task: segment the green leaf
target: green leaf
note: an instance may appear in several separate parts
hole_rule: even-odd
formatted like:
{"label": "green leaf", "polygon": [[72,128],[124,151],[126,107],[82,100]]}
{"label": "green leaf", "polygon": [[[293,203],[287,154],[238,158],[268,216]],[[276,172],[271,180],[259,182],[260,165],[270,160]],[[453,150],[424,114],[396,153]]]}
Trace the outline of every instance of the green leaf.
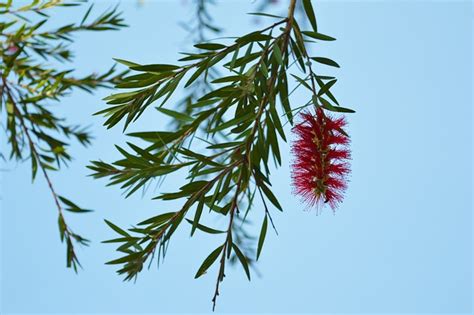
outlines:
{"label": "green leaf", "polygon": [[[323,80],[327,80],[336,79],[333,77],[325,77],[317,76],[316,79],[317,82],[320,87],[323,88],[325,84]],[[337,100],[331,92],[331,91],[328,90],[324,93],[337,105],[339,105],[338,101]]]}
{"label": "green leaf", "polygon": [[339,64],[336,62],[328,58],[322,57],[312,57],[311,59],[319,63],[324,64],[326,65],[335,67],[340,68]]}
{"label": "green leaf", "polygon": [[277,137],[275,131],[275,127],[269,116],[266,117],[266,122],[268,126],[267,131],[267,139],[271,147],[275,157],[279,165],[281,165],[281,159],[279,147]]}
{"label": "green leaf", "polygon": [[138,241],[141,239],[137,237],[121,237],[119,238],[108,240],[107,240],[100,242],[106,244],[111,243],[124,243],[134,241]]}
{"label": "green leaf", "polygon": [[282,18],[282,19],[285,17],[270,14],[261,12],[252,12],[247,14],[250,14],[248,15],[262,16],[276,18]]}
{"label": "green leaf", "polygon": [[307,88],[308,90],[312,91],[312,87],[306,82],[305,81],[305,80],[293,74],[291,74],[299,83],[300,84]]}
{"label": "green leaf", "polygon": [[302,31],[303,34],[312,38],[319,40],[328,41],[332,41],[336,40],[336,39],[330,36],[323,34],[315,32],[306,31]]}
{"label": "green leaf", "polygon": [[194,219],[192,224],[191,235],[192,237],[194,233],[199,224],[200,217],[201,217],[204,205],[204,203],[203,198],[201,198],[198,203],[195,214]]}
{"label": "green leaf", "polygon": [[311,0],[303,0],[303,6],[307,16],[313,28],[314,32],[317,32],[317,24],[316,19],[313,8],[311,2]]}
{"label": "green leaf", "polygon": [[94,5],[95,4],[91,4],[87,11],[86,12],[86,13],[80,23],[80,25],[83,25],[90,13]]}
{"label": "green leaf", "polygon": [[221,44],[215,43],[200,43],[193,46],[199,49],[210,50],[217,50],[221,49],[226,48],[226,46]]}
{"label": "green leaf", "polygon": [[223,248],[223,245],[222,245],[217,248],[205,259],[195,275],[195,279],[196,279],[203,275],[207,270],[216,260],[221,252]]}
{"label": "green leaf", "polygon": [[240,49],[240,45],[238,45],[236,50],[235,50],[229,66],[231,70],[232,69],[235,68],[235,64],[238,57],[239,51]]}
{"label": "green leaf", "polygon": [[117,58],[113,58],[114,61],[115,59],[115,61],[128,67],[137,67],[141,65],[130,61],[129,61],[122,59]]}
{"label": "green leaf", "polygon": [[108,262],[105,263],[109,265],[116,264],[121,264],[126,263],[141,257],[142,255],[141,251],[136,253],[132,253],[128,255],[122,257],[118,259],[113,260]]}
{"label": "green leaf", "polygon": [[247,259],[245,256],[237,246],[234,242],[232,245],[232,247],[242,265],[244,269],[246,274],[249,281],[251,280],[249,266],[247,260]]}
{"label": "green leaf", "polygon": [[355,113],[355,111],[351,109],[338,106],[333,106],[330,102],[325,99],[321,97],[318,97],[322,104],[322,107],[330,111],[336,112],[349,113]]}
{"label": "green leaf", "polygon": [[183,198],[188,196],[190,192],[186,192],[182,191],[181,192],[171,193],[164,193],[152,199],[158,200],[156,199],[167,200],[171,200]]}
{"label": "green leaf", "polygon": [[120,228],[111,222],[105,219],[104,218],[105,223],[117,233],[124,236],[129,237],[130,237],[130,234]]}
{"label": "green leaf", "polygon": [[239,75],[232,75],[234,76],[229,76],[216,79],[211,82],[212,83],[221,83],[234,82],[242,80],[242,79],[246,77],[244,77]]}
{"label": "green leaf", "polygon": [[206,148],[208,149],[219,149],[235,147],[239,145],[242,145],[242,142],[223,142],[225,143],[220,143],[211,145]]}
{"label": "green leaf", "polygon": [[176,70],[180,68],[179,66],[166,64],[147,64],[149,65],[134,66],[130,67],[132,70],[148,72],[166,72]]}
{"label": "green leaf", "polygon": [[194,181],[187,184],[181,187],[180,186],[180,190],[188,192],[193,192],[198,191],[207,185],[210,182],[203,180],[199,180],[201,181]]}
{"label": "green leaf", "polygon": [[259,186],[260,188],[261,186],[262,190],[270,202],[277,208],[281,211],[283,211],[283,210],[276,197],[273,193],[265,184],[261,182]]}
{"label": "green leaf", "polygon": [[156,109],[160,112],[166,115],[176,119],[180,121],[187,122],[191,122],[193,121],[192,117],[189,116],[185,114],[172,110],[161,107],[157,107]]}
{"label": "green leaf", "polygon": [[194,158],[200,161],[205,164],[215,166],[220,166],[222,165],[216,162],[204,155],[188,150],[184,148],[182,148],[176,151],[186,156]]}
{"label": "green leaf", "polygon": [[280,75],[278,83],[278,87],[277,87],[280,92],[279,94],[280,102],[287,117],[291,125],[293,125],[293,115],[290,103],[289,101],[288,86],[286,74],[287,73],[283,72]]}
{"label": "green leaf", "polygon": [[267,231],[268,221],[267,216],[266,214],[263,222],[262,225],[258,242],[257,255],[257,260],[258,260],[262,250],[266,235]]}
{"label": "green leaf", "polygon": [[152,131],[150,132],[140,132],[128,133],[127,136],[136,137],[140,138],[145,141],[162,144],[164,145],[170,143],[179,137],[179,133],[162,131],[163,132],[156,131]]}
{"label": "green leaf", "polygon": [[190,78],[186,83],[184,87],[186,88],[187,87],[193,83],[204,71],[209,69],[208,66],[207,62],[204,62],[193,74]]}
{"label": "green leaf", "polygon": [[59,228],[61,241],[63,242],[64,240],[66,229],[67,228],[66,224],[62,215],[59,215],[58,218],[58,226]]}
{"label": "green leaf", "polygon": [[278,45],[274,45],[273,49],[274,53],[274,57],[275,57],[277,61],[280,66],[283,66],[283,62],[282,53]]}
{"label": "green leaf", "polygon": [[245,35],[235,40],[235,42],[241,45],[246,44],[250,42],[263,41],[265,41],[273,38],[273,37],[269,35],[263,34],[259,31],[257,31]]}
{"label": "green leaf", "polygon": [[240,116],[238,116],[224,123],[220,124],[215,128],[209,131],[210,133],[223,130],[235,125],[237,125],[240,123],[245,122],[253,118],[256,115],[252,112],[251,112],[245,115]]}
{"label": "green leaf", "polygon": [[139,223],[138,222],[139,227],[141,225],[148,225],[152,224],[156,226],[159,225],[163,224],[165,222],[169,221],[172,217],[176,215],[176,212],[167,212],[169,213],[164,213],[153,217]]}
{"label": "green leaf", "polygon": [[273,120],[273,123],[281,138],[286,142],[286,137],[277,111],[274,105],[273,104],[270,108],[270,114]]}
{"label": "green leaf", "polygon": [[85,209],[83,209],[78,206],[77,205],[66,198],[61,196],[58,196],[58,197],[62,203],[66,206],[64,209],[65,210],[71,212],[80,213],[93,212],[93,210]]}
{"label": "green leaf", "polygon": [[206,226],[202,224],[196,224],[194,220],[187,219],[185,220],[193,226],[193,227],[196,226],[196,228],[204,232],[211,234],[221,234],[226,232],[224,231],[223,231],[211,228]]}
{"label": "green leaf", "polygon": [[321,96],[328,92],[330,89],[337,81],[338,80],[334,79],[326,83],[322,86],[318,92],[318,96]]}
{"label": "green leaf", "polygon": [[[31,152],[31,156],[32,170],[32,181],[34,181],[37,173],[38,167],[38,162],[36,156],[33,152]],[[1,154],[0,157],[1,159]]]}
{"label": "green leaf", "polygon": [[237,59],[225,64],[226,67],[234,68],[246,65],[247,64],[261,56],[261,52],[254,52],[256,53],[251,53],[247,54],[242,57],[238,58]]}
{"label": "green leaf", "polygon": [[77,213],[83,213],[92,212],[94,211],[89,209],[73,208],[65,208],[65,210],[70,212]]}

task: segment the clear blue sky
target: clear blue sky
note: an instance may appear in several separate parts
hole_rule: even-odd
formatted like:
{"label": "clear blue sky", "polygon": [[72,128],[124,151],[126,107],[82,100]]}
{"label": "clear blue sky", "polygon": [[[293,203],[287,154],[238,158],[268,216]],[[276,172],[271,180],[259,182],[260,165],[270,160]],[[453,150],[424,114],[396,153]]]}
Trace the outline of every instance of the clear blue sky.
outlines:
{"label": "clear blue sky", "polygon": [[[471,1],[314,1],[321,31],[336,37],[337,41],[315,47],[318,55],[332,57],[343,67],[333,72],[339,79],[336,91],[341,102],[358,111],[349,117],[353,156],[353,173],[345,201],[334,216],[330,210],[318,216],[307,211],[291,193],[288,145],[282,145],[284,167],[274,173],[274,187],[286,211],[274,215],[280,236],[269,233],[259,267],[262,277],[248,283],[241,269],[229,270],[218,303],[218,311],[231,312],[432,313],[472,313],[472,28],[473,10]],[[123,283],[111,267],[102,263],[116,257],[113,247],[99,242],[114,235],[103,223],[104,217],[125,227],[166,209],[139,194],[124,201],[117,187],[105,188],[105,182],[86,177],[88,161],[100,158],[109,162],[117,157],[113,144],[127,141],[118,128],[107,132],[101,125],[102,119],[90,115],[105,106],[101,99],[109,91],[102,91],[95,96],[77,92],[56,107],[70,121],[91,125],[96,140],[91,148],[72,147],[72,153],[76,158],[69,169],[52,176],[62,194],[86,207],[97,209],[93,214],[69,216],[70,225],[93,240],[92,247],[78,250],[84,269],[77,275],[65,268],[64,246],[60,243],[56,223],[56,210],[42,178],[31,185],[29,164],[8,163],[2,166],[1,197],[1,276],[0,313],[206,313],[210,311],[215,269],[201,279],[192,279],[200,262],[222,239],[205,235],[190,239],[188,229],[181,229],[172,242],[164,265],[142,273],[136,283]],[[130,27],[122,32],[80,35],[73,47],[77,50],[76,68],[82,73],[107,68],[113,56],[145,63],[172,63],[185,46],[185,33],[176,23],[189,18],[190,10],[180,1],[148,1],[140,8],[131,0],[119,4]],[[218,24],[225,27],[227,36],[247,33],[256,26],[245,13],[255,11],[253,0],[223,1],[213,11]],[[133,127],[137,130],[161,129],[166,125],[162,117],[152,111]],[[56,19],[58,23],[70,23],[73,16],[66,12]],[[100,0],[99,11],[115,2]],[[175,185],[181,178],[168,177],[168,185]]]}

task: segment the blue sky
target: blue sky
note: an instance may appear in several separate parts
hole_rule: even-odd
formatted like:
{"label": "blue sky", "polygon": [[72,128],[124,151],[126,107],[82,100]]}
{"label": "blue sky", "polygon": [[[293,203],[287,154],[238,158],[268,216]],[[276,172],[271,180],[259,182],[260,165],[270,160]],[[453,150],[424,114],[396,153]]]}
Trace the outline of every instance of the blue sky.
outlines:
{"label": "blue sky", "polygon": [[[335,215],[329,210],[319,215],[304,210],[304,206],[290,193],[289,145],[282,145],[283,167],[273,172],[274,188],[286,212],[274,214],[280,236],[269,233],[258,267],[261,274],[248,283],[240,267],[228,272],[218,303],[218,311],[241,313],[314,313],[472,313],[472,66],[472,2],[465,1],[313,1],[321,31],[337,38],[336,42],[314,46],[315,54],[333,58],[343,67],[337,70],[326,69],[339,78],[335,91],[342,105],[358,110],[349,119],[353,155],[351,183],[344,202]],[[111,267],[102,263],[116,257],[113,247],[99,242],[114,235],[103,223],[104,217],[122,226],[127,226],[157,213],[167,211],[162,204],[139,194],[125,200],[117,187],[105,187],[105,181],[94,181],[85,167],[91,159],[111,161],[118,157],[113,145],[126,143],[120,128],[106,130],[101,126],[102,118],[90,115],[106,106],[101,99],[110,91],[101,91],[94,96],[78,92],[54,106],[69,121],[90,125],[95,137],[92,148],[72,146],[75,160],[68,169],[52,176],[62,194],[86,207],[97,209],[95,213],[68,217],[70,224],[93,240],[92,247],[78,250],[84,269],[77,275],[65,268],[64,246],[60,243],[56,223],[56,210],[42,178],[31,184],[29,164],[4,163],[1,182],[1,270],[0,313],[206,313],[210,311],[216,269],[198,280],[192,279],[201,262],[222,239],[203,235],[190,239],[188,229],[180,230],[171,244],[165,264],[141,274],[136,283],[123,283]],[[119,32],[80,35],[74,45],[78,73],[106,69],[115,57],[146,63],[173,63],[180,52],[187,48],[186,33],[176,23],[189,18],[190,8],[181,1],[146,1],[142,7],[130,0],[119,3],[130,28]],[[218,25],[222,25],[229,36],[247,33],[256,27],[252,18],[244,14],[256,10],[252,0],[221,1],[213,10]],[[150,110],[132,129],[141,131],[165,128],[166,121]],[[116,3],[112,1],[96,1],[97,12]],[[72,19],[68,13],[56,17],[56,23],[69,23]],[[182,178],[168,177],[167,185],[179,185]],[[305,100],[301,94],[294,101],[295,107]],[[257,223],[263,218],[257,213],[254,218]],[[284,12],[284,6],[275,9],[276,13]]]}

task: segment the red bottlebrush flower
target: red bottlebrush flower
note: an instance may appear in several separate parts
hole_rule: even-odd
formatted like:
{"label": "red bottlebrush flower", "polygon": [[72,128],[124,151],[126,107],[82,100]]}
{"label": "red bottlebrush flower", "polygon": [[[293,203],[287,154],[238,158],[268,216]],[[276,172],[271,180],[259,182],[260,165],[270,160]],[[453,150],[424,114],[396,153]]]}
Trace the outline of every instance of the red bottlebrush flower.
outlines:
{"label": "red bottlebrush flower", "polygon": [[293,144],[292,150],[295,157],[292,167],[292,176],[295,193],[301,196],[310,206],[314,206],[319,209],[327,202],[334,211],[343,198],[343,194],[347,186],[347,177],[350,171],[349,165],[350,153],[348,146],[349,142],[349,138],[342,129],[346,125],[346,121],[344,117],[336,118],[326,115],[322,109],[318,107],[315,115],[308,113],[301,114],[302,121],[296,125],[293,129],[297,137]]}

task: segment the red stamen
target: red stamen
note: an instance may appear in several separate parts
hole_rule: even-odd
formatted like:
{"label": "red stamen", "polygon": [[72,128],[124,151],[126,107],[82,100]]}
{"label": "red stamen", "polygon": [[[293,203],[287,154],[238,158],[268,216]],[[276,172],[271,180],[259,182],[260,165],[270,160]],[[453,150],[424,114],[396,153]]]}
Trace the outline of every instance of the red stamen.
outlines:
{"label": "red stamen", "polygon": [[302,121],[293,128],[297,138],[294,142],[292,151],[295,157],[292,167],[293,171],[292,176],[294,189],[296,194],[300,195],[307,204],[320,208],[327,202],[334,211],[343,199],[343,194],[347,186],[347,177],[350,171],[349,165],[350,151],[348,147],[349,142],[349,137],[342,132],[342,128],[346,126],[346,121],[344,117],[336,118],[326,115],[321,108],[318,108],[315,115],[308,113],[301,114]]}

